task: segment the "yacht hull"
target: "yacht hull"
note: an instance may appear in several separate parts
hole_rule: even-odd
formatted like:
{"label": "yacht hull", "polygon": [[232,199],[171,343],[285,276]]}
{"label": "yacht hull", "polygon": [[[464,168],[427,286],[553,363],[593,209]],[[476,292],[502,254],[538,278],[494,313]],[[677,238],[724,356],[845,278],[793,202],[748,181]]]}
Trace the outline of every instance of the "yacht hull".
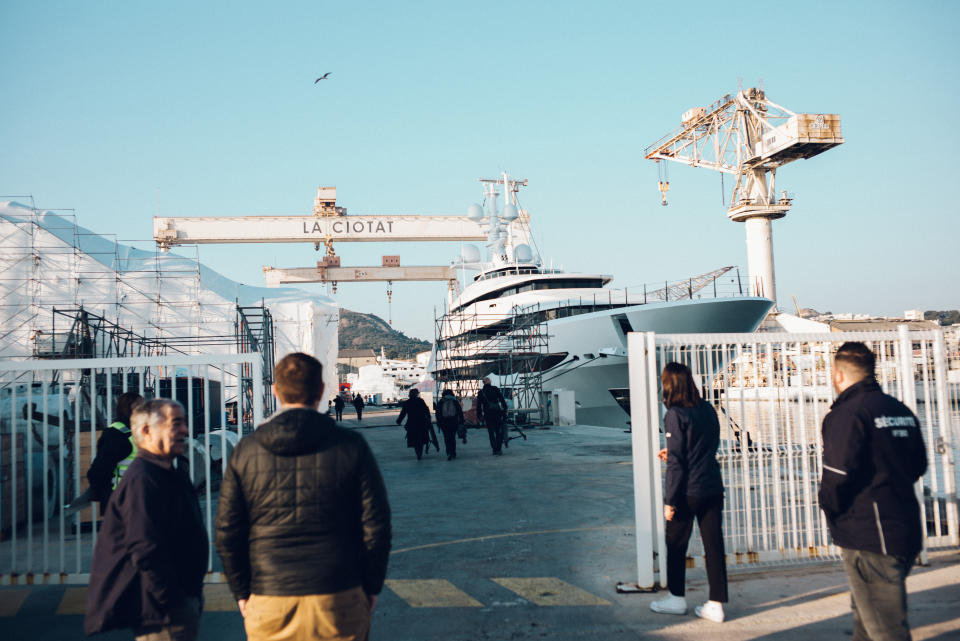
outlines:
{"label": "yacht hull", "polygon": [[717,298],[637,305],[579,315],[547,322],[550,352],[568,352],[568,359],[543,373],[543,391],[560,389],[573,390],[577,414],[576,423],[625,428],[629,427],[629,414],[617,402],[611,390],[622,390],[629,387],[626,345],[628,332],[653,331],[659,333],[716,333],[753,332],[774,304],[770,300],[761,298]]}

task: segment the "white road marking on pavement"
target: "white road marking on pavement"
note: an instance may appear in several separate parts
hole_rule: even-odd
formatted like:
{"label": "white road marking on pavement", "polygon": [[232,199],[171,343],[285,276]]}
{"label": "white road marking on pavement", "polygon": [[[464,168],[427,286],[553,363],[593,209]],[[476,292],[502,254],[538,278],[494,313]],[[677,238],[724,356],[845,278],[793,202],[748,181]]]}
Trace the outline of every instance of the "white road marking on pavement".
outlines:
{"label": "white road marking on pavement", "polygon": [[427,579],[423,580],[386,580],[386,586],[412,607],[482,607],[482,604],[444,579]]}
{"label": "white road marking on pavement", "polygon": [[76,615],[85,613],[87,589],[86,587],[75,587],[73,588],[66,588],[64,594],[56,611],[56,615]]}
{"label": "white road marking on pavement", "polygon": [[221,584],[206,584],[204,587],[204,611],[238,611],[238,606],[227,584],[219,583]]}
{"label": "white road marking on pavement", "polygon": [[12,617],[16,615],[29,593],[31,589],[12,589],[0,591],[0,617]]}
{"label": "white road marking on pavement", "polygon": [[512,591],[531,602],[541,606],[592,606],[611,605],[609,602],[557,578],[549,577],[542,578],[492,578],[493,581]]}
{"label": "white road marking on pavement", "polygon": [[605,526],[570,528],[550,530],[544,530],[524,532],[516,532],[496,534],[439,542],[409,547],[391,551],[391,555],[396,554],[457,544],[488,541],[502,538],[576,532],[595,531],[618,529],[632,530],[636,527],[632,525],[619,525],[615,526]]}

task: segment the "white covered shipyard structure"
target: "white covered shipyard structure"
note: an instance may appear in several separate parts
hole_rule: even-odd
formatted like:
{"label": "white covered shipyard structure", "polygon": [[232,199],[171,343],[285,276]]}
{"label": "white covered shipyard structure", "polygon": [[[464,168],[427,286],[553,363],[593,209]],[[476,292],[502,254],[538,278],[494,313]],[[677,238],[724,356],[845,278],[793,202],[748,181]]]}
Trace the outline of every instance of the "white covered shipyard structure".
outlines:
{"label": "white covered shipyard structure", "polygon": [[[84,307],[141,336],[177,344],[176,351],[188,354],[233,352],[236,347],[221,338],[233,336],[237,306],[265,304],[273,318],[276,352],[305,351],[325,362],[336,362],[339,309],[332,299],[293,288],[269,288],[244,285],[231,280],[183,255],[137,249],[79,226],[74,219],[46,211],[38,211],[14,202],[0,202],[0,359],[34,357],[38,340],[52,332],[52,308]],[[335,368],[329,368],[329,388],[336,388]]]}
{"label": "white covered shipyard structure", "polygon": [[[238,356],[236,352],[249,350],[249,342],[237,340],[238,306],[264,306],[272,320],[276,356],[300,350],[331,364],[336,362],[338,307],[331,299],[292,288],[254,288],[230,280],[183,255],[138,249],[78,226],[74,217],[0,200],[0,583],[22,572],[84,574],[88,568],[92,539],[81,544],[79,536],[68,551],[64,540],[93,517],[89,509],[71,516],[59,509],[85,488],[85,473],[95,449],[96,430],[110,423],[116,396],[124,390],[140,391],[148,396],[176,396],[187,408],[195,439],[189,453],[197,487],[215,490],[218,465],[243,431],[251,428],[265,410],[261,354]],[[80,352],[75,343],[79,337],[89,338],[98,359],[63,360]],[[81,328],[70,321],[80,308],[98,320]],[[337,390],[335,367],[326,368],[327,390]],[[38,540],[50,543],[35,550]]]}

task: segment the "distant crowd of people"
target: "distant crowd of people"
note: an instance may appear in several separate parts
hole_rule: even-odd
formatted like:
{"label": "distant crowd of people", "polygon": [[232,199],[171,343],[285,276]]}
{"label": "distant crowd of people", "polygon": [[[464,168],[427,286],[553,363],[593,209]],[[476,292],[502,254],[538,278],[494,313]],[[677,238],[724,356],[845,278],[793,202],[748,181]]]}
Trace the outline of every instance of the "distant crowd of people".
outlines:
{"label": "distant crowd of people", "polygon": [[[273,390],[283,408],[238,442],[224,469],[213,533],[214,543],[249,639],[368,639],[372,612],[385,582],[392,537],[391,514],[385,484],[373,452],[360,431],[339,426],[347,400],[338,394],[333,401],[335,418],[319,411],[324,398],[323,365],[310,355],[293,352],[276,363]],[[174,463],[186,452],[189,435],[183,407],[175,400],[124,394],[118,398],[116,420],[102,433],[89,475],[92,499],[100,502],[103,518],[91,568],[84,628],[87,634],[128,627],[139,641],[195,641],[203,608],[203,582],[208,568],[208,537],[196,493],[183,466]],[[882,391],[874,376],[875,356],[864,343],[849,342],[837,350],[831,375],[838,397],[823,421],[822,475],[819,500],[835,544],[840,547],[850,587],[855,639],[910,639],[905,581],[922,546],[920,511],[913,483],[926,471],[927,460],[917,418],[906,406]],[[657,455],[666,465],[664,504],[668,595],[649,603],[654,613],[686,615],[685,577],[688,545],[695,521],[703,542],[709,590],[708,600],[694,608],[697,616],[718,623],[725,621],[724,605],[729,599],[723,535],[724,484],[717,458],[721,430],[715,409],[702,397],[688,366],[668,362],[661,373],[664,448]],[[406,443],[420,460],[431,445],[440,450],[427,402],[413,388],[396,421],[405,427]],[[506,446],[507,403],[502,392],[485,378],[476,399],[477,418],[486,428],[494,456]],[[457,439],[466,444],[464,410],[459,399],[447,388],[433,407],[449,462],[457,457]],[[365,400],[356,394],[352,399],[360,422]]]}

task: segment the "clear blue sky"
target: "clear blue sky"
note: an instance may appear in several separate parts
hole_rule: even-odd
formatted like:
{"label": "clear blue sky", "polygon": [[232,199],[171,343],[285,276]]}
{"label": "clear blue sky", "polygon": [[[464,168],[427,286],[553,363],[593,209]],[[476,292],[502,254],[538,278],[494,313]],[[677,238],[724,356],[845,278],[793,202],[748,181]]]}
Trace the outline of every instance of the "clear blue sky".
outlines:
{"label": "clear blue sky", "polygon": [[[643,148],[677,126],[683,111],[762,80],[770,99],[796,112],[840,113],[846,144],[811,160],[797,162],[780,170],[777,184],[797,197],[788,217],[773,224],[780,308],[792,309],[791,297],[822,311],[897,314],[908,308],[960,308],[960,206],[954,192],[960,135],[955,116],[960,105],[960,4],[953,2],[809,2],[765,5],[704,2],[380,2],[8,2],[0,4],[4,41],[0,62],[0,197],[32,193],[39,208],[74,208],[83,226],[124,239],[150,239],[153,216],[309,214],[317,185],[336,185],[340,202],[352,213],[460,214],[481,198],[479,179],[505,169],[531,183],[521,195],[545,258],[568,269],[610,273],[619,287],[684,278],[732,263],[746,267],[743,226],[726,220],[717,173],[673,165],[669,208],[659,206],[656,166],[642,158]],[[261,265],[308,266],[319,257],[309,245],[200,246],[200,259],[235,280],[262,285]],[[443,285],[394,284],[394,325],[417,337],[432,338],[433,308],[445,297]],[[399,253],[406,264],[445,264],[458,251],[457,245],[337,245],[345,264],[378,264],[380,254]],[[347,308],[387,316],[385,284],[342,286],[337,299]],[[329,70],[332,77],[314,86],[314,78]]]}

